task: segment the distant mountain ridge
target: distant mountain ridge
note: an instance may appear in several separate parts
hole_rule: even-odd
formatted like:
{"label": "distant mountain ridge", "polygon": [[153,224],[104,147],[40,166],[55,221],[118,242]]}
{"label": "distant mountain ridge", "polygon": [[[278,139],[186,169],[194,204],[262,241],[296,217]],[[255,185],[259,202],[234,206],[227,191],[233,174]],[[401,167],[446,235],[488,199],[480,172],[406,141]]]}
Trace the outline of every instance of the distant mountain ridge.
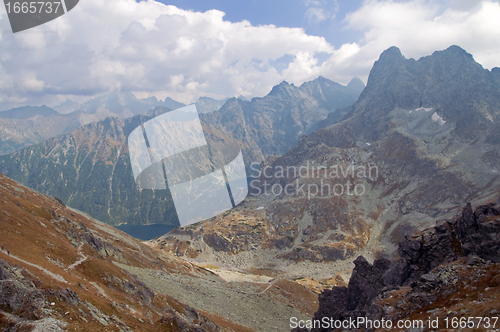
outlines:
{"label": "distant mountain ridge", "polygon": [[77,109],[82,105],[69,99],[66,99],[63,103],[53,107],[53,109],[60,113],[61,114],[66,114],[71,113],[77,110]]}
{"label": "distant mountain ridge", "polygon": [[128,118],[140,114],[144,114],[149,110],[153,109],[160,106],[175,109],[186,105],[167,98],[163,101],[159,100],[155,97],[140,99],[136,98],[131,92],[119,92],[117,93],[111,93],[94,98],[82,104],[78,110],[89,114],[96,114],[100,121],[101,120],[108,116],[117,116],[122,119]]}
{"label": "distant mountain ridge", "polygon": [[0,155],[10,153],[24,147],[39,143],[49,138],[64,134],[89,123],[99,121],[111,116],[123,119],[139,114],[144,114],[148,111],[159,106],[175,109],[186,105],[167,98],[163,101],[158,100],[154,97],[142,99],[138,99],[131,93],[121,93],[108,94],[94,98],[81,105],[75,102],[68,100],[53,108],[45,106],[27,106],[0,112]]}
{"label": "distant mountain ridge", "polygon": [[211,113],[220,109],[225,103],[229,98],[225,98],[220,100],[218,100],[208,97],[200,97],[196,102],[195,104],[198,111],[198,113],[202,114],[207,113]]}
{"label": "distant mountain ridge", "polygon": [[301,136],[309,134],[316,129],[318,123],[326,118],[330,113],[334,113],[345,107],[353,105],[356,101],[360,92],[319,76],[316,80],[304,83],[299,87],[284,81],[278,85],[274,86],[269,94],[260,98],[254,98],[250,101],[234,98],[229,99],[218,111],[202,117],[206,122],[244,142],[255,142],[264,156],[273,155],[281,155],[297,144]]}
{"label": "distant mountain ridge", "polygon": [[44,105],[41,106],[28,106],[16,108],[9,110],[0,112],[0,118],[13,119],[25,119],[39,115],[44,117],[48,117],[57,115],[61,114],[51,108]]}

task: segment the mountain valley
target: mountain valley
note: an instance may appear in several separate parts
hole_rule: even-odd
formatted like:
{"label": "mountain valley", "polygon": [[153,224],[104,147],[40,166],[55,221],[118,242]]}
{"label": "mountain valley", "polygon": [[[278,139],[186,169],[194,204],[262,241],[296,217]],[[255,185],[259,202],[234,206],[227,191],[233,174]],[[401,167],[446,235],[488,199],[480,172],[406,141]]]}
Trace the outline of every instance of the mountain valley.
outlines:
{"label": "mountain valley", "polygon": [[112,227],[95,220],[55,199],[44,196],[0,175],[0,243],[0,327],[5,331],[104,331],[174,331],[185,330],[208,331],[282,331],[286,329],[289,315],[308,318],[318,306],[316,294],[300,284],[288,280],[238,275],[230,277],[218,274],[157,250]]}

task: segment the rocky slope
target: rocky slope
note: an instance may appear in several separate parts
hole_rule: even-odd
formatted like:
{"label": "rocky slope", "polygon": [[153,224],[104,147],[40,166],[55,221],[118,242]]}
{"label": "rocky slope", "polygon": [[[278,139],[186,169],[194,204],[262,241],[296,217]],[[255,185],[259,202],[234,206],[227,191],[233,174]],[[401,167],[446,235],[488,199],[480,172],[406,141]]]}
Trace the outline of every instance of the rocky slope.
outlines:
{"label": "rocky slope", "polygon": [[[375,260],[372,265],[362,256],[356,258],[354,271],[347,287],[334,287],[321,293],[319,297],[320,306],[312,321],[326,318],[340,321],[365,317],[371,320],[383,320],[393,322],[395,328],[398,321],[408,320],[423,322],[421,331],[440,329],[446,329],[446,319],[448,319],[448,329],[452,330],[452,321],[467,321],[469,317],[488,317],[480,324],[476,318],[473,327],[477,330],[491,330],[493,321],[500,313],[498,309],[500,290],[500,279],[498,273],[500,269],[499,241],[500,229],[500,204],[490,203],[476,207],[474,212],[470,204],[465,207],[460,216],[408,237],[399,244],[399,257],[390,261],[384,258]],[[361,323],[356,329],[381,330],[392,330],[389,328],[371,328]],[[311,328],[311,331],[334,331],[336,328],[324,327]],[[307,332],[308,328],[294,328],[295,332]],[[430,327],[430,322],[438,322]]]}
{"label": "rocky slope", "polygon": [[220,326],[206,316],[166,295],[155,293],[133,275],[116,265],[132,266],[189,275],[207,275],[204,270],[193,268],[183,271],[184,263],[178,260],[158,257],[156,253],[136,240],[113,228],[84,216],[77,211],[67,208],[59,202],[29,190],[2,175],[0,179],[0,231],[1,235],[0,268],[0,327],[5,331],[54,331],[73,330],[82,331],[99,330],[128,331],[132,330],[151,331],[180,330],[182,326],[206,331],[235,330],[228,321]]}
{"label": "rocky slope", "polygon": [[254,278],[250,275],[231,277],[218,271],[212,272],[170,255],[158,251],[113,228],[64,205],[60,200],[44,196],[0,175],[0,329],[4,331],[211,331],[282,331],[286,328],[289,315],[306,318],[317,309],[316,296],[301,285],[290,281],[268,278]]}
{"label": "rocky slope", "polygon": [[368,82],[359,99],[347,112],[341,121],[302,138],[296,146],[279,158],[271,158],[252,169],[254,178],[250,185],[253,197],[229,213],[190,228],[175,230],[157,241],[167,250],[201,262],[224,262],[229,265],[249,269],[274,269],[300,277],[326,278],[322,266],[328,261],[331,276],[353,268],[352,261],[360,252],[372,259],[376,254],[389,256],[397,250],[397,243],[407,235],[431,226],[438,220],[451,218],[468,201],[478,204],[497,196],[500,185],[500,144],[498,133],[500,114],[500,86],[497,79],[498,70],[486,70],[461,48],[454,46],[420,59],[405,59],[396,47],[388,49],[373,66]]}

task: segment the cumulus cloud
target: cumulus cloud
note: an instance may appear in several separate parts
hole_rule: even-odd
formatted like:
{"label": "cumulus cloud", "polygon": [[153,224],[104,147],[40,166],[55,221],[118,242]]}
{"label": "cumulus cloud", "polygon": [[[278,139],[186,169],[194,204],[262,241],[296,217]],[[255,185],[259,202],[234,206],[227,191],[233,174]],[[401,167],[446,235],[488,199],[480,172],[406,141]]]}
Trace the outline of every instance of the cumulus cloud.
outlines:
{"label": "cumulus cloud", "polygon": [[[224,97],[231,94],[252,96],[265,94],[282,79],[281,74],[269,63],[286,55],[331,53],[334,48],[321,37],[307,35],[302,28],[277,27],[272,25],[254,26],[248,21],[234,23],[224,20],[224,12],[212,10],[203,13],[183,10],[153,1],[115,0],[87,0],[81,2],[71,12],[45,25],[17,34],[3,34],[1,42],[0,71],[5,74],[0,80],[0,97],[3,102],[29,99],[47,102],[64,99],[70,95],[74,99],[119,90],[136,92],[142,96],[154,95],[163,98],[168,96],[183,102],[191,102],[202,95]],[[297,57],[295,65],[297,74],[301,72],[300,65],[307,73],[311,64]],[[6,15],[0,17],[0,26],[3,31],[9,31]]]}
{"label": "cumulus cloud", "polygon": [[360,48],[357,56],[359,60],[366,59],[376,59],[381,52],[391,46],[398,46],[406,57],[419,58],[430,54],[435,51],[444,49],[454,44],[458,45],[473,54],[474,58],[486,68],[491,68],[500,65],[500,4],[494,1],[468,1],[466,6],[463,1],[448,1],[447,6],[431,1],[423,1],[417,0],[405,2],[371,0],[364,3],[362,7],[352,13],[348,14],[345,20],[348,29],[359,30],[363,32],[363,39],[357,42]]}
{"label": "cumulus cloud", "polygon": [[[341,83],[347,83],[353,76],[357,76],[366,82],[370,70],[382,51],[392,46],[397,46],[407,58],[411,57],[417,59],[431,54],[435,51],[445,49],[452,45],[459,45],[474,56],[474,58],[486,68],[490,69],[500,65],[500,5],[498,1],[486,0],[482,1],[474,0],[448,0],[445,4],[430,0],[397,1],[385,0],[366,0],[359,8],[352,12],[347,14],[344,20],[346,31],[357,31],[361,32],[362,37],[358,40],[347,43],[332,52],[326,61],[319,66],[313,67],[303,66],[311,73],[325,76]],[[292,74],[289,80],[299,77],[303,79],[308,76],[303,70],[300,75],[294,66],[298,63],[308,63],[300,59],[304,56],[300,57],[283,72]]]}
{"label": "cumulus cloud", "polygon": [[[345,30],[360,31],[362,38],[344,44],[336,49],[322,37],[307,35],[302,28],[277,27],[273,25],[253,26],[249,21],[231,22],[224,20],[224,12],[212,10],[203,13],[183,10],[153,1],[117,0],[85,0],[66,15],[42,26],[18,34],[5,33],[10,30],[5,12],[0,12],[0,42],[0,109],[29,104],[57,104],[68,97],[77,101],[83,101],[92,96],[118,90],[131,91],[142,97],[155,95],[160,98],[170,97],[185,103],[193,102],[200,96],[224,97],[229,96],[261,96],[267,94],[273,86],[284,80],[297,84],[323,76],[345,84],[355,75],[366,81],[373,63],[384,49],[394,45],[399,46],[405,56],[417,58],[456,44],[464,48],[487,68],[500,65],[500,7],[499,3],[489,0],[470,2],[451,0],[445,6],[431,0],[389,1],[368,0],[344,18]],[[326,0],[307,0],[307,8],[325,8]],[[287,63],[276,66],[280,59],[286,59]]]}

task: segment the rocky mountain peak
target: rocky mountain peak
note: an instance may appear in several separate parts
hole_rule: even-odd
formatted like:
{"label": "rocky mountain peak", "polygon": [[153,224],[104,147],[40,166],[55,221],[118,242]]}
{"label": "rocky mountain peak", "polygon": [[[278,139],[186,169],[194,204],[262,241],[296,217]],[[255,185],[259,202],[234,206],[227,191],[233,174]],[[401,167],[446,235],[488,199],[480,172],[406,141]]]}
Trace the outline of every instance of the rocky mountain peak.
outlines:
{"label": "rocky mountain peak", "polygon": [[399,48],[395,46],[393,46],[382,52],[379,58],[379,61],[383,62],[390,61],[401,61],[406,59]]}
{"label": "rocky mountain peak", "polygon": [[360,93],[364,90],[365,86],[365,84],[357,77],[353,77],[350,82],[345,86],[351,89]]}
{"label": "rocky mountain peak", "polygon": [[446,49],[446,50],[434,52],[433,56],[435,54],[444,54],[445,56],[452,57],[462,57],[470,60],[474,60],[472,55],[458,45],[451,45],[451,46]]}
{"label": "rocky mountain peak", "polygon": [[316,81],[320,83],[332,83],[332,81],[322,76],[320,76],[315,80],[312,81]]}
{"label": "rocky mountain peak", "polygon": [[[370,73],[366,89],[354,107],[354,113],[362,114],[367,117],[366,124],[372,128],[379,127],[376,131],[368,129],[372,133],[371,137],[378,137],[381,130],[387,130],[386,124],[389,113],[398,109],[410,112],[420,109],[433,110],[434,120],[439,120],[442,125],[446,123],[456,128],[455,133],[465,139],[472,139],[476,137],[479,129],[497,122],[500,117],[500,77],[497,70],[488,71],[475,61],[471,55],[461,48],[454,45],[442,51],[438,51],[429,56],[423,57],[418,60],[406,59],[398,48],[392,47],[383,52],[380,57],[375,63]],[[365,127],[361,134],[367,131]]]}
{"label": "rocky mountain peak", "polygon": [[292,84],[287,83],[289,82],[283,81],[278,85],[274,86],[268,96],[275,96],[283,94],[288,95],[292,92],[295,87],[296,90],[296,87]]}

